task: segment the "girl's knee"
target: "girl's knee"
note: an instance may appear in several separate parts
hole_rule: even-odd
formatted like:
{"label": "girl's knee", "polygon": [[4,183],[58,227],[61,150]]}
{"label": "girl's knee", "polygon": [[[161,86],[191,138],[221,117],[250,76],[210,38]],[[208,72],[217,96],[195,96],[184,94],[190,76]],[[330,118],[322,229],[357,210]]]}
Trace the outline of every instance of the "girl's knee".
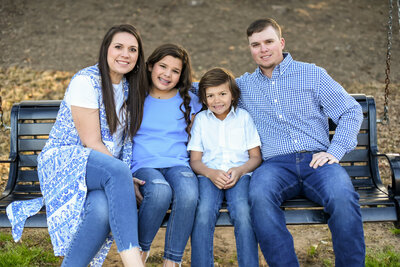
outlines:
{"label": "girl's knee", "polygon": [[177,207],[180,207],[180,209],[184,209],[189,210],[196,209],[198,202],[198,191],[196,190],[188,190],[186,191],[182,191],[178,193],[176,191],[174,197],[174,202],[176,203]]}
{"label": "girl's knee", "polygon": [[143,190],[143,194],[145,199],[150,199],[155,202],[162,203],[171,203],[172,197],[172,190],[170,186],[166,180],[162,179],[153,179],[145,184]]}

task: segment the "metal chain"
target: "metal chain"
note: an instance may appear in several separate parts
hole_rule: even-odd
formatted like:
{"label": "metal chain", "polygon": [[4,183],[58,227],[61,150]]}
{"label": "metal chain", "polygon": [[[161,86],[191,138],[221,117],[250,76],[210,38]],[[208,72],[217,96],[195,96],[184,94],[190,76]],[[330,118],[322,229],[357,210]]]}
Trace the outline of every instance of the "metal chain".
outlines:
{"label": "metal chain", "polygon": [[1,95],[0,97],[0,129],[1,131],[10,130],[10,127],[4,124],[3,119],[2,101]]}
{"label": "metal chain", "polygon": [[389,96],[390,74],[390,64],[391,56],[392,36],[392,32],[393,24],[392,26],[393,16],[393,0],[389,0],[389,18],[388,22],[387,45],[386,66],[385,75],[386,73],[385,83],[385,87],[384,112],[383,116],[381,120],[378,120],[379,123],[385,124],[389,124],[389,118],[388,114],[389,108],[388,104],[389,100]]}
{"label": "metal chain", "polygon": [[398,15],[399,29],[399,35],[400,33],[400,0],[398,0],[397,3],[398,11]]}

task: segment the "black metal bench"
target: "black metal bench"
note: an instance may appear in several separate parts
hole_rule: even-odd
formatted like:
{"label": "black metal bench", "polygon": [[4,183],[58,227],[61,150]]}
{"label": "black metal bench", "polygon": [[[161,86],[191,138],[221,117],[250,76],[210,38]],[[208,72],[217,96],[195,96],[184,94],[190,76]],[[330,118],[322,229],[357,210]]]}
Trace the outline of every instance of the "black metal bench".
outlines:
{"label": "black metal bench", "polygon": [[[360,195],[360,204],[362,208],[362,217],[364,222],[394,222],[398,226],[400,213],[400,154],[378,154],[376,118],[376,109],[373,97],[362,95],[353,95],[363,108],[364,118],[358,138],[358,148],[347,155],[340,161],[351,177],[356,190]],[[12,201],[29,199],[41,196],[36,169],[37,163],[37,157],[46,141],[57,114],[60,101],[28,101],[13,105],[11,112],[11,139],[9,160],[11,164],[6,188],[0,197],[0,227],[11,227],[5,213],[6,206]],[[318,205],[300,196],[284,203],[281,208],[285,210],[287,224],[323,224],[327,223],[328,216],[319,205]],[[378,164],[378,157],[385,157],[389,162],[391,173],[391,185],[386,188],[382,183],[380,176]],[[45,211],[38,214],[28,219],[25,227],[47,227]],[[231,225],[228,212],[223,208],[217,224],[219,226],[227,226]],[[331,135],[334,133],[335,125],[330,123]]]}

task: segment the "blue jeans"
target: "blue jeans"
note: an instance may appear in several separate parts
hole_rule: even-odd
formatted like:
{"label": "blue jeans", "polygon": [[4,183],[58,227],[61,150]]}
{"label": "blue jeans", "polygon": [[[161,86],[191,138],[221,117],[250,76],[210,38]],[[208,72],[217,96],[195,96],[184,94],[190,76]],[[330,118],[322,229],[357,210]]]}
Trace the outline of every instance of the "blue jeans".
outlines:
{"label": "blue jeans", "polygon": [[165,236],[164,258],[178,263],[182,260],[183,253],[191,232],[198,200],[198,182],[196,177],[192,170],[186,166],[176,166],[174,167],[156,169],[152,168],[142,168],[137,170],[134,174],[134,176],[146,182],[140,189],[143,196],[143,200],[139,209],[139,243],[143,251],[149,251],[152,242],[172,202],[171,210]]}
{"label": "blue jeans", "polygon": [[338,164],[326,164],[315,169],[308,166],[312,158],[312,153],[296,153],[287,155],[274,157],[263,162],[261,166],[255,170],[251,179],[249,195],[251,207],[251,215],[255,232],[264,256],[270,266],[299,266],[295,252],[292,237],[286,226],[284,213],[280,207],[281,203],[300,194],[304,195],[311,200],[323,206],[325,212],[329,213],[328,225],[331,231],[334,251],[336,257],[335,266],[365,266],[365,247],[360,207],[358,202],[359,196],[355,191],[347,172]]}
{"label": "blue jeans", "polygon": [[248,193],[250,178],[249,174],[241,177],[235,186],[229,189],[225,190],[218,189],[209,179],[203,176],[198,176],[199,182],[199,203],[196,212],[196,216],[192,232],[191,241],[192,248],[191,261],[191,267],[198,266],[205,267],[214,266],[213,245],[213,239],[216,222],[218,217],[222,202],[225,196],[227,203],[227,208],[230,214],[231,220],[234,226],[234,231],[235,235],[238,261],[239,266],[248,267],[259,266],[258,259],[258,246],[254,232],[251,224],[250,211],[250,207],[248,201]]}
{"label": "blue jeans", "polygon": [[111,230],[115,239],[117,246],[119,252],[135,247],[139,247],[137,228],[137,208],[132,176],[131,172],[128,166],[122,161],[94,150],[92,150],[89,156],[86,169],[86,174],[87,194],[81,223],[72,241],[68,252],[63,261],[62,266],[87,266],[99,250]]}

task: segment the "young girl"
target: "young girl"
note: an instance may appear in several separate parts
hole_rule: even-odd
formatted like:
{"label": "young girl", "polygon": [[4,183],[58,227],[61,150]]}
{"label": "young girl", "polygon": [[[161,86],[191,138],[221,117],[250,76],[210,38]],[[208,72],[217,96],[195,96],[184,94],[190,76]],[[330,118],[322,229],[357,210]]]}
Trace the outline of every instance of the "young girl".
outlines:
{"label": "young girl", "polygon": [[142,123],[140,128],[133,139],[133,157],[132,174],[145,182],[139,189],[144,198],[137,201],[141,202],[139,212],[139,242],[142,249],[144,263],[149,252],[151,244],[171,203],[172,205],[165,237],[164,266],[173,266],[181,261],[185,247],[191,232],[198,200],[198,182],[196,176],[192,171],[189,165],[189,157],[186,148],[192,115],[202,108],[196,96],[188,91],[191,86],[192,79],[191,72],[191,65],[188,54],[184,48],[171,44],[166,44],[159,47],[151,54],[146,63],[148,73],[149,91],[144,103],[144,110]]}
{"label": "young girl", "polygon": [[190,164],[193,170],[198,174],[199,186],[199,202],[193,227],[191,240],[192,250],[191,262],[192,266],[213,266],[214,262],[213,253],[213,235],[221,204],[225,196],[228,208],[235,231],[237,254],[239,266],[258,266],[258,248],[256,239],[252,228],[250,216],[250,208],[248,202],[248,187],[252,171],[261,163],[260,140],[256,129],[250,116],[245,110],[236,107],[241,93],[231,73],[221,68],[215,68],[208,71],[202,78],[199,84],[199,100],[209,108],[197,115],[191,132],[191,138],[187,148],[190,152]]}

